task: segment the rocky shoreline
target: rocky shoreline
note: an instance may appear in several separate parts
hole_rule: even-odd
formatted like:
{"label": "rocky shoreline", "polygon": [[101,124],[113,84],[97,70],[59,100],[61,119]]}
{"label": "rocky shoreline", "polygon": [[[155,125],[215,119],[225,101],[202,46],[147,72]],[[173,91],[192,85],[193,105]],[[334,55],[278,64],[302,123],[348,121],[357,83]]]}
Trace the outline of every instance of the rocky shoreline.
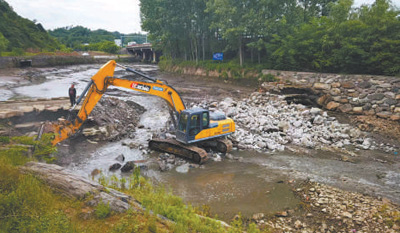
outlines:
{"label": "rocky shoreline", "polygon": [[292,183],[293,189],[296,194],[302,201],[301,205],[297,209],[280,212],[272,216],[266,216],[262,213],[255,214],[252,219],[262,229],[273,229],[274,232],[374,232],[399,232],[400,228],[400,207],[385,198],[376,198],[364,195],[358,193],[345,191],[325,185],[306,181],[299,184]]}
{"label": "rocky shoreline", "polygon": [[377,149],[389,152],[399,151],[395,145],[387,144],[378,144],[364,132],[348,124],[339,123],[335,117],[330,116],[327,112],[315,107],[309,108],[300,104],[289,104],[284,100],[284,96],[277,95],[266,92],[262,93],[258,92],[253,92],[249,98],[238,101],[228,98],[221,102],[208,103],[205,101],[198,104],[197,106],[207,108],[211,110],[224,112],[236,122],[236,133],[230,137],[238,150],[253,149],[264,151],[282,151],[286,149],[293,150],[293,145],[309,149],[315,149],[333,151],[340,151],[355,156],[352,152],[350,148],[355,148],[355,150],[373,150]]}

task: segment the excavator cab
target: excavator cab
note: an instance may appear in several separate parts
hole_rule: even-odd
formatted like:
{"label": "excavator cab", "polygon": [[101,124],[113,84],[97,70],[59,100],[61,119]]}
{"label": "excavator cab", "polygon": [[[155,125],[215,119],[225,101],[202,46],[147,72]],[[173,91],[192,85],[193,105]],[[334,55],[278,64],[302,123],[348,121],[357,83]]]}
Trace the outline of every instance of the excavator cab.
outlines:
{"label": "excavator cab", "polygon": [[209,115],[209,111],[205,109],[199,108],[193,109],[187,109],[183,111],[180,115],[179,119],[177,132],[176,137],[178,141],[185,143],[191,143],[197,141],[201,140],[196,140],[196,136],[203,130],[209,128],[210,120]]}
{"label": "excavator cab", "polygon": [[182,111],[179,117],[178,123],[178,127],[176,131],[176,139],[181,142],[187,144],[203,141],[213,138],[217,137],[226,136],[230,134],[235,131],[235,125],[232,119],[227,118],[223,113],[214,112],[210,113],[209,110],[204,109],[200,108],[195,108],[193,109],[186,109]]}

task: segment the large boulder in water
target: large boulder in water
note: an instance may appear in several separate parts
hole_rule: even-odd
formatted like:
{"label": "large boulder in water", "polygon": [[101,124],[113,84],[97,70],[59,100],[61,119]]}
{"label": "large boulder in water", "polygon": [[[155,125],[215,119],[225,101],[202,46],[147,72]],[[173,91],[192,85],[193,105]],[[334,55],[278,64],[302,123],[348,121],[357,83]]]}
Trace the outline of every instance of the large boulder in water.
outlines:
{"label": "large boulder in water", "polygon": [[118,163],[116,163],[114,164],[109,167],[109,171],[114,171],[119,169],[119,167],[120,169],[122,165]]}
{"label": "large boulder in water", "polygon": [[121,169],[122,172],[129,172],[133,171],[136,166],[134,162],[135,161],[128,161]]}

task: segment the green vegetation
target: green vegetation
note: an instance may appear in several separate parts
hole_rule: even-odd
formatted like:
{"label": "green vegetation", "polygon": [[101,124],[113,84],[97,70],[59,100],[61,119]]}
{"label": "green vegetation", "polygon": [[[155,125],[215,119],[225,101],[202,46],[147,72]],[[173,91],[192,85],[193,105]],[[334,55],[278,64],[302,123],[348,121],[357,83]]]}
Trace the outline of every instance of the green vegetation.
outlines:
{"label": "green vegetation", "polygon": [[[0,137],[0,232],[243,232],[247,227],[247,232],[260,233],[254,223],[245,228],[241,219],[236,219],[232,224],[231,228],[222,227],[220,223],[206,216],[202,218],[196,214],[204,214],[208,212],[207,207],[202,211],[189,205],[184,204],[181,198],[173,195],[162,187],[156,187],[140,175],[140,169],[136,168],[130,177],[118,179],[115,175],[109,178],[102,176],[100,180],[102,184],[115,188],[132,196],[139,201],[146,209],[145,213],[138,213],[133,208],[122,214],[112,213],[109,204],[101,203],[95,208],[88,207],[85,202],[91,199],[93,195],[88,195],[85,200],[76,200],[61,196],[53,191],[39,179],[32,175],[20,172],[19,167],[28,161],[46,158],[50,158],[50,153],[55,152],[49,140],[51,135],[45,135],[38,143],[30,137]],[[155,214],[161,214],[174,222],[160,220]],[[33,145],[37,148],[31,155],[29,151]],[[83,217],[88,213],[93,213],[91,217]]]}
{"label": "green vegetation", "polygon": [[394,75],[400,75],[400,57],[396,51],[400,51],[400,11],[391,6],[390,0],[376,0],[373,4],[354,8],[352,0],[278,0],[245,1],[227,0],[191,0],[181,1],[165,0],[159,1],[141,0],[141,9],[142,29],[148,31],[151,39],[159,43],[152,43],[162,50],[165,57],[175,60],[192,61],[199,65],[201,60],[211,59],[213,52],[224,52],[224,58],[246,68],[251,64],[259,64],[262,68],[273,69],[343,73],[360,73]]}
{"label": "green vegetation", "polygon": [[41,140],[37,141],[32,137],[25,136],[15,137],[11,137],[0,136],[0,158],[9,160],[8,162],[13,165],[23,165],[28,161],[34,159],[43,160],[51,163],[55,159],[52,155],[52,153],[56,152],[56,148],[51,145],[51,134],[43,134]]}
{"label": "green vegetation", "polygon": [[59,50],[64,47],[59,43],[47,33],[40,23],[36,23],[29,20],[21,17],[14,12],[12,8],[8,5],[6,1],[0,0],[0,55],[4,52],[11,52],[16,55],[20,55],[24,53],[24,51],[38,51],[42,52]]}
{"label": "green vegetation", "polygon": [[187,68],[202,68],[207,72],[211,71],[215,71],[219,73],[219,78],[225,79],[256,79],[268,82],[277,81],[277,78],[271,74],[263,75],[261,72],[263,68],[262,64],[257,64],[247,63],[243,66],[240,66],[236,60],[232,60],[228,62],[218,62],[209,60],[194,62],[196,61],[185,61],[177,59],[174,60],[170,58],[161,57],[159,64],[160,69],[168,71],[175,71],[178,67],[178,71]]}
{"label": "green vegetation", "polygon": [[101,29],[93,31],[87,28],[80,26],[76,26],[74,27],[67,27],[54,29],[49,31],[50,35],[58,39],[62,43],[71,48],[77,49],[84,44],[92,44],[101,42],[106,41],[110,41],[112,42],[121,35],[117,32],[112,33]]}
{"label": "green vegetation", "polygon": [[95,209],[95,213],[97,217],[97,218],[102,219],[106,218],[111,215],[111,210],[109,204],[106,204],[101,201],[97,206],[96,211]]}
{"label": "green vegetation", "polygon": [[118,32],[111,32],[104,30],[100,29],[96,30],[91,30],[87,28],[80,26],[73,27],[67,27],[54,29],[49,31],[50,35],[58,39],[62,43],[66,46],[75,50],[88,51],[88,50],[97,51],[102,51],[111,53],[115,53],[119,51],[119,47],[115,45],[114,40],[117,39],[123,39],[122,43],[125,44],[128,42],[133,41],[139,44],[145,43],[146,39],[146,35],[138,33],[129,34],[125,35]]}
{"label": "green vegetation", "polygon": [[[28,161],[44,155],[48,158],[50,152],[55,151],[49,142],[50,135],[44,135],[43,140],[36,142],[31,137],[0,137],[0,232],[73,232],[74,228],[68,217],[62,210],[65,204],[71,205],[75,204],[71,200],[67,200],[53,194],[49,187],[31,175],[20,173],[16,166],[22,165]],[[36,146],[37,150],[31,155],[34,157],[29,157],[32,146]]]}
{"label": "green vegetation", "polygon": [[[125,188],[118,188],[120,187],[124,187],[125,182],[122,178],[119,185],[115,183],[115,177],[107,178],[103,176],[99,179],[101,184],[107,186],[111,186],[118,190],[126,193],[134,197],[148,210],[154,211],[152,213],[162,215],[175,222],[176,223],[170,227],[172,228],[171,232],[227,232],[227,230],[221,226],[221,224],[211,218],[207,219],[203,219],[197,216],[197,210],[191,206],[185,205],[180,197],[174,196],[171,192],[167,192],[164,187],[155,187],[143,177],[140,176],[140,168],[137,167],[129,178],[128,180],[129,186]],[[152,233],[154,230],[155,225],[151,223],[152,218],[149,214],[149,229],[153,229]],[[129,225],[124,231],[130,231]]]}
{"label": "green vegetation", "polygon": [[58,28],[47,32],[41,24],[21,17],[15,12],[5,0],[0,0],[0,56],[12,56],[33,55],[41,53],[51,54],[56,51],[64,53],[68,53],[75,50],[82,51],[101,51],[114,54],[118,52],[120,48],[114,43],[114,39],[123,39],[124,44],[131,41],[138,43],[144,43],[146,40],[146,35],[138,33],[126,34],[122,34],[118,32],[110,32],[102,29],[92,30],[81,26]]}

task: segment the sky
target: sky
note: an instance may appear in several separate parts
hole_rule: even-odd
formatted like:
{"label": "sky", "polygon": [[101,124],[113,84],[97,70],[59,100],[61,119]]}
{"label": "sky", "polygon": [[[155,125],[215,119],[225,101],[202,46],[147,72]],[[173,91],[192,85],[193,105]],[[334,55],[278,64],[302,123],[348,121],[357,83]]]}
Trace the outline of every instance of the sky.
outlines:
{"label": "sky", "polygon": [[[93,30],[100,29],[104,29],[110,31],[118,31],[122,33],[129,33],[142,32],[140,25],[140,11],[139,0],[118,0],[114,1],[106,0],[66,0],[62,1],[54,0],[6,0],[13,8],[16,13],[25,18],[36,21],[42,24],[45,29],[52,29],[69,26],[83,26]],[[376,0],[354,0],[355,6],[359,6],[363,4],[371,4]],[[391,0],[398,7],[400,7],[400,0]]]}

